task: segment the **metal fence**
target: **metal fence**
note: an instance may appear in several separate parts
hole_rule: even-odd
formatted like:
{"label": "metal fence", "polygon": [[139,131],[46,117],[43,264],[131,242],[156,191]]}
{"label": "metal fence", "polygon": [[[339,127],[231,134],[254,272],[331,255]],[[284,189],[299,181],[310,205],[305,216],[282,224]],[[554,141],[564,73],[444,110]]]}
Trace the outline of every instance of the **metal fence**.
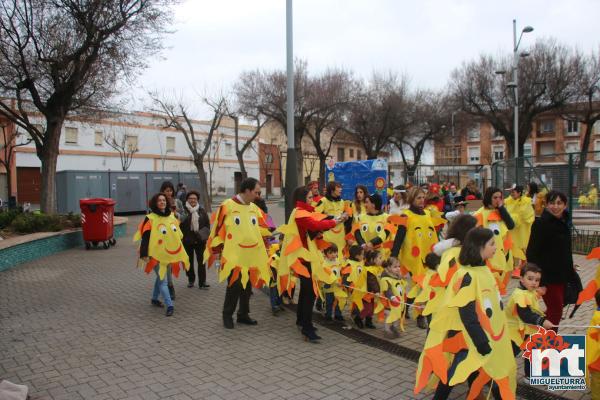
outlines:
{"label": "metal fence", "polygon": [[424,183],[454,183],[457,187],[462,188],[466,186],[467,182],[473,180],[482,191],[492,184],[488,176],[488,167],[481,165],[446,165],[424,164],[419,164],[411,177],[408,175],[400,163],[390,163],[391,178],[394,183],[403,183],[410,182],[418,185]]}
{"label": "metal fence", "polygon": [[573,222],[575,226],[583,229],[600,230],[600,205],[598,199],[598,188],[600,184],[600,152],[589,152],[585,153],[566,153],[523,157],[497,162],[491,165],[491,176],[493,185],[502,188],[507,188],[516,183],[526,187],[528,183],[535,182],[542,190],[558,190],[566,194],[568,198],[568,206],[572,213]]}

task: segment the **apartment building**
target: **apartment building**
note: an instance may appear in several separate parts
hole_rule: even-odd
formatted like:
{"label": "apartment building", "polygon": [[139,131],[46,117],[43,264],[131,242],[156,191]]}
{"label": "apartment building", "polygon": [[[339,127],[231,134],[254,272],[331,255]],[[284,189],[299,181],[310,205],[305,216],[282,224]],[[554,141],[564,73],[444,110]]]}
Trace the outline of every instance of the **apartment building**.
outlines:
{"label": "apartment building", "polygon": [[[65,121],[60,141],[57,171],[70,170],[122,171],[121,153],[107,144],[105,138],[115,136],[119,141],[124,138],[127,148],[137,148],[127,171],[162,171],[197,172],[192,160],[192,155],[184,135],[175,129],[164,127],[164,122],[159,115],[145,112],[124,113],[120,112],[104,112],[101,117],[70,117]],[[240,171],[235,151],[235,138],[232,121],[224,119],[213,138],[212,145],[205,160],[205,167],[208,172],[210,162],[213,170],[212,177],[212,186],[215,193],[230,194],[234,192],[236,176],[239,180]],[[10,195],[17,196],[19,202],[39,203],[41,182],[40,173],[41,163],[36,154],[35,146],[31,143],[16,149],[15,160],[11,173],[14,177]],[[249,176],[259,177],[259,149],[258,141],[245,152],[245,165]],[[210,126],[209,121],[193,120],[193,124],[198,146],[204,146]],[[239,130],[240,141],[244,142],[253,135],[253,127],[242,125]],[[33,123],[43,127],[44,121],[41,116],[33,114],[31,118]],[[14,125],[5,121],[12,130]],[[24,135],[18,140],[27,140]]]}
{"label": "apartment building", "polygon": [[[434,148],[435,165],[489,165],[495,162],[503,160],[510,156],[505,140],[487,121],[477,121],[464,131],[456,132],[455,136],[448,136],[443,142],[435,143]],[[525,144],[522,156],[531,157],[535,163],[544,164],[561,164],[567,161],[569,153],[580,153],[586,126],[578,121],[566,120],[553,113],[545,113],[538,117],[533,123],[530,136]],[[593,134],[587,151],[600,151],[600,123],[596,123],[593,129]],[[600,166],[600,153],[588,158],[592,166]]]}

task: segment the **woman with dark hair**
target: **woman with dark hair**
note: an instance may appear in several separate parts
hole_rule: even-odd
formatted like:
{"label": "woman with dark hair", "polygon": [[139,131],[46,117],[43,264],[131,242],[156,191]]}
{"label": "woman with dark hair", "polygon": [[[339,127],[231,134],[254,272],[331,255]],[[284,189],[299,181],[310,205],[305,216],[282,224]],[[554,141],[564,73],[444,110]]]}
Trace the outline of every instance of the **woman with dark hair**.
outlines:
{"label": "woman with dark hair", "polygon": [[365,213],[365,199],[369,196],[369,192],[367,187],[363,185],[357,185],[355,188],[354,199],[351,206],[353,214],[353,219],[355,219],[361,214]]}
{"label": "woman with dark hair", "polygon": [[159,294],[161,294],[167,306],[166,315],[169,316],[173,315],[174,309],[171,296],[167,286],[166,276],[170,274],[173,264],[178,269],[181,263],[188,265],[187,257],[183,252],[181,239],[183,235],[179,229],[177,220],[168,206],[167,196],[163,193],[158,193],[152,197],[149,203],[150,212],[141,224],[133,240],[141,240],[139,252],[140,258],[146,265],[146,272],[155,271],[156,277],[151,304],[158,307],[164,307],[163,303],[158,300]]}
{"label": "woman with dark hair", "polygon": [[[326,187],[326,193],[324,197],[322,197],[315,207],[315,211],[329,216],[335,218],[337,218],[345,214],[344,210],[345,204],[341,197],[342,191],[342,186],[339,182],[333,181],[329,181]],[[344,251],[346,245],[345,232],[344,226],[339,226],[326,231],[323,234],[323,238],[326,242],[337,245],[339,257],[343,257]]]}
{"label": "woman with dark hair", "polygon": [[206,268],[204,264],[203,256],[207,239],[210,232],[210,221],[207,212],[203,209],[199,203],[199,193],[195,191],[190,191],[186,193],[185,201],[186,199],[185,207],[180,216],[181,225],[180,226],[183,233],[183,242],[185,250],[189,257],[190,261],[190,268],[187,272],[188,282],[189,289],[194,286],[196,275],[194,269],[194,252],[196,257],[198,273],[198,284],[200,289],[205,289],[211,286],[206,283]]}
{"label": "woman with dark hair", "polygon": [[497,276],[501,293],[504,293],[508,284],[514,266],[512,244],[508,239],[510,235],[509,231],[513,229],[515,225],[509,213],[505,208],[502,191],[498,188],[494,187],[488,187],[484,193],[483,202],[483,206],[473,214],[477,219],[478,225],[491,230],[494,234],[496,242],[496,254],[488,262],[493,273]]}
{"label": "woman with dark hair", "polygon": [[[494,276],[486,265],[486,261],[492,258],[496,251],[495,234],[488,229],[477,227],[467,231],[458,259],[461,266],[456,272],[450,281],[440,308],[434,313],[418,369],[415,393],[419,392],[427,386],[433,373],[448,383],[440,382],[437,387],[433,399],[447,399],[454,386],[467,381],[470,387],[467,398],[476,398],[491,379],[495,382],[492,386],[492,393],[495,399],[515,399],[514,387],[516,387],[516,363],[513,357],[509,335],[504,333],[508,328],[505,314]],[[466,346],[443,346],[457,336],[462,335],[461,340]],[[433,351],[442,347],[442,351]]]}
{"label": "woman with dark hair", "polygon": [[533,224],[526,255],[527,261],[538,265],[542,270],[540,287],[546,307],[546,318],[558,327],[561,318],[564,305],[565,283],[572,281],[576,273],[573,263],[571,244],[571,230],[569,216],[567,208],[567,197],[564,193],[557,191],[551,191],[546,196],[547,202],[546,207],[542,214]]}
{"label": "woman with dark hair", "polygon": [[[179,219],[182,212],[183,208],[181,201],[175,197],[175,189],[173,183],[170,181],[164,181],[161,185],[160,190],[166,197],[167,201],[167,205],[173,213],[176,218]],[[168,288],[172,300],[175,300],[175,293],[173,281],[172,276],[169,269],[167,276]]]}
{"label": "woman with dark hair", "polygon": [[[306,340],[313,342],[321,339],[315,332],[315,328],[312,323],[312,314],[315,298],[311,273],[311,260],[319,260],[320,253],[314,241],[321,232],[327,231],[343,223],[349,217],[344,213],[336,218],[326,217],[322,214],[316,213],[314,208],[310,205],[313,199],[312,191],[302,185],[294,190],[293,197],[295,206],[289,218],[279,260],[279,268],[282,273],[278,273],[278,284],[281,291],[290,293],[294,280],[289,274],[292,269],[300,279],[300,290],[297,308],[297,318],[296,325],[301,326],[301,331]],[[298,236],[302,245],[298,247]]]}
{"label": "woman with dark hair", "polygon": [[183,211],[183,205],[181,201],[175,196],[175,189],[173,183],[170,181],[164,181],[161,185],[160,192],[165,194],[167,198],[168,205],[177,218],[180,218],[180,215]]}

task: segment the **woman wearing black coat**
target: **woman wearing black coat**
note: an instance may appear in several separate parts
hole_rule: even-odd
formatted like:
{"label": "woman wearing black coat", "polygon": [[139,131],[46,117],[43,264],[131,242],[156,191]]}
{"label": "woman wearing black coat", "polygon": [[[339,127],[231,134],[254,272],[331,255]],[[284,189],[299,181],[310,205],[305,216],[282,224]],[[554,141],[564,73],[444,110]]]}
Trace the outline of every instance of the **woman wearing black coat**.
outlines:
{"label": "woman wearing black coat", "polygon": [[527,250],[527,260],[538,265],[542,270],[540,286],[544,301],[547,307],[546,318],[558,327],[562,314],[564,305],[565,287],[566,283],[573,280],[575,272],[573,262],[571,244],[571,230],[567,208],[567,199],[564,193],[556,191],[550,191],[547,195],[547,204],[540,217],[536,219],[532,227],[530,239]]}
{"label": "woman wearing black coat", "polygon": [[194,269],[194,252],[196,256],[198,273],[198,284],[201,289],[210,287],[206,282],[206,268],[203,261],[203,255],[206,243],[210,230],[210,222],[207,212],[199,205],[199,194],[195,191],[191,191],[186,194],[186,202],[180,217],[180,228],[183,234],[183,238],[182,242],[190,260],[190,267],[187,272],[188,280],[188,287],[193,287],[195,282],[196,275]]}

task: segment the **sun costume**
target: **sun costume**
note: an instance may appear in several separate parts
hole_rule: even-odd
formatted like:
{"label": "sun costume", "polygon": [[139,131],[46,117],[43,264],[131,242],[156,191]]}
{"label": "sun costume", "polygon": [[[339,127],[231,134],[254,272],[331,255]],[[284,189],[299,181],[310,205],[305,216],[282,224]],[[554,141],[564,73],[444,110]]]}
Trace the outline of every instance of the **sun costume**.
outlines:
{"label": "sun costume", "polygon": [[149,232],[147,255],[149,259],[144,269],[146,273],[150,273],[157,265],[159,266],[158,273],[160,281],[165,278],[169,266],[174,276],[178,277],[181,269],[189,270],[189,258],[183,246],[182,242],[183,234],[179,228],[179,222],[172,212],[167,216],[162,216],[153,212],[148,214],[139,226],[132,240],[137,241],[141,240],[146,232]]}
{"label": "sun costume", "polygon": [[542,325],[544,314],[540,307],[539,301],[539,297],[536,291],[530,291],[522,287],[516,287],[509,299],[505,309],[508,326],[508,333],[511,340],[515,345],[521,348],[528,336],[538,332],[537,326],[524,322],[519,316],[518,309],[528,308],[540,317],[537,322],[537,325]]}
{"label": "sun costume", "polygon": [[513,254],[513,242],[511,233],[505,223],[502,219],[500,213],[497,209],[490,209],[482,207],[473,215],[477,220],[477,225],[491,230],[494,234],[494,239],[496,246],[496,252],[492,258],[487,260],[487,264],[496,277],[500,291],[504,295],[511,273],[514,267]]}
{"label": "sun costume", "polygon": [[365,299],[367,294],[367,271],[363,263],[358,261],[348,260],[346,267],[342,271],[347,277],[346,279],[349,285],[350,296],[349,298],[352,307],[362,311],[363,307],[363,299]]}
{"label": "sun costume", "polygon": [[261,229],[266,227],[262,211],[254,204],[241,204],[232,199],[226,199],[212,216],[211,231],[208,239],[204,256],[208,261],[208,265],[212,266],[217,253],[221,253],[221,264],[218,273],[220,283],[229,278],[228,284],[232,285],[237,279],[241,277],[241,285],[245,289],[249,281],[253,287],[259,288],[269,282],[271,275],[268,263],[268,255],[263,238]]}
{"label": "sun costume", "polygon": [[[598,289],[600,289],[600,264],[598,264],[596,274],[594,279],[590,280],[584,289],[579,294],[578,299],[576,304],[579,305],[587,301],[594,299],[595,294]],[[586,257],[586,259],[600,259],[600,247],[595,247]]]}
{"label": "sun costume", "polygon": [[342,268],[338,261],[332,262],[325,259],[325,269],[331,271],[331,272],[335,278],[329,286],[324,288],[323,289],[324,294],[332,293],[335,299],[333,306],[334,310],[336,306],[341,310],[343,310],[346,304],[348,295],[343,285],[342,280]]}
{"label": "sun costume", "polygon": [[381,212],[377,214],[370,214],[364,213],[359,216],[353,226],[353,235],[359,245],[367,243],[371,243],[374,249],[378,249],[384,259],[389,257],[391,245],[392,244],[391,239],[390,230],[396,230],[387,222],[388,218],[388,214]]}
{"label": "sun costume", "polygon": [[514,222],[515,226],[511,231],[511,233],[513,244],[513,257],[522,260],[527,260],[525,255],[529,239],[532,225],[535,219],[535,215],[531,198],[524,195],[516,199],[509,197],[505,200],[505,205]]}
{"label": "sun costume", "polygon": [[[315,207],[315,212],[327,215],[336,218],[340,217],[346,210],[346,202],[340,199],[334,199],[326,196],[321,199]],[[328,230],[323,233],[323,240],[336,245],[338,249],[338,257],[343,257],[346,243],[344,224],[340,224]]]}
{"label": "sun costume", "polygon": [[[600,328],[593,328],[591,327],[587,329],[586,336],[586,352],[587,376],[593,400],[596,400],[600,394]],[[600,326],[600,306],[594,313],[590,322],[589,326]]]}
{"label": "sun costume", "polygon": [[397,226],[397,231],[392,250],[391,255],[396,257],[400,260],[403,273],[409,272],[413,277],[425,274],[425,268],[424,260],[427,254],[431,252],[434,244],[438,242],[438,238],[434,222],[428,210],[423,210],[423,214],[417,213],[410,209],[406,209],[401,215],[393,215],[388,218],[389,222]]}
{"label": "sun costume", "polygon": [[476,372],[477,376],[471,386],[467,399],[475,399],[491,379],[498,385],[502,399],[515,399],[516,381],[516,362],[512,356],[512,349],[507,329],[507,323],[494,277],[486,266],[467,266],[459,268],[452,278],[446,291],[442,306],[433,316],[426,342],[419,363],[414,392],[418,393],[428,386],[435,384],[436,378],[452,387],[465,382],[470,375]]}
{"label": "sun costume", "polygon": [[[403,279],[390,276],[384,276],[380,278],[380,283],[381,295],[387,298],[386,307],[389,309],[389,313],[385,320],[385,324],[392,324],[397,321],[399,321],[399,326],[401,331],[405,331],[404,322],[406,314],[406,290],[407,282]],[[395,303],[391,300],[394,296],[399,302]]]}

